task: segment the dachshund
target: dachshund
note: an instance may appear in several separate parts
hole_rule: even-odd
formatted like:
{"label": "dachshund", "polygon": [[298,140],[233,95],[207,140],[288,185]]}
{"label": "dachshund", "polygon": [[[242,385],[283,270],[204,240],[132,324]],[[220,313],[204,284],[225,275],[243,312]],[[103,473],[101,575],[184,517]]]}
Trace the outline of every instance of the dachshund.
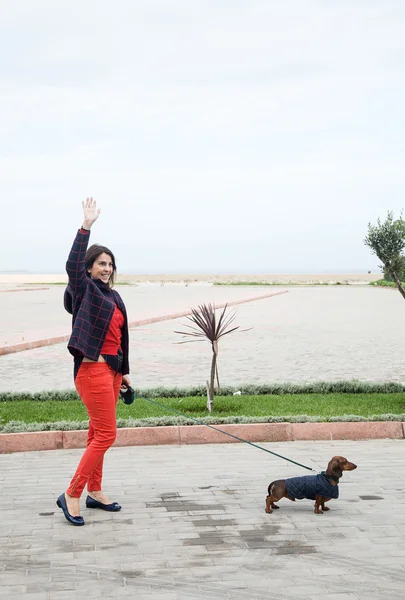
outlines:
{"label": "dachshund", "polygon": [[324,503],[334,498],[338,498],[339,494],[338,482],[342,476],[344,471],[350,471],[356,469],[357,465],[348,461],[347,459],[341,456],[334,456],[330,461],[326,470],[317,475],[311,476],[296,477],[282,480],[276,480],[270,483],[268,487],[268,495],[266,498],[266,513],[273,513],[272,509],[280,509],[275,503],[284,497],[292,501],[305,498],[315,500],[314,509],[315,514],[323,514],[323,511],[331,510]]}

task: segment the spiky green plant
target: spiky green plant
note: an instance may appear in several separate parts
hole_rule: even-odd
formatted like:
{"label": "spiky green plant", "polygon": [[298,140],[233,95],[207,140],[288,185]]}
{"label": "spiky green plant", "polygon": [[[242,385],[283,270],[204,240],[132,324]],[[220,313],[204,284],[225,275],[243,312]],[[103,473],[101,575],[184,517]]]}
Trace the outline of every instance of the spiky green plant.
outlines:
{"label": "spiky green plant", "polygon": [[175,333],[185,336],[189,336],[198,339],[192,340],[187,340],[178,343],[186,343],[192,341],[201,341],[207,339],[211,343],[212,351],[212,355],[210,377],[206,382],[207,390],[207,410],[211,412],[214,399],[215,389],[215,378],[216,376],[218,391],[220,390],[219,378],[217,365],[218,351],[218,343],[220,338],[238,329],[240,326],[230,327],[236,316],[236,311],[226,314],[227,308],[227,304],[223,309],[218,320],[216,316],[216,310],[214,304],[209,303],[198,306],[198,309],[191,309],[191,315],[186,318],[191,321],[192,325],[184,324],[191,331],[175,331]]}

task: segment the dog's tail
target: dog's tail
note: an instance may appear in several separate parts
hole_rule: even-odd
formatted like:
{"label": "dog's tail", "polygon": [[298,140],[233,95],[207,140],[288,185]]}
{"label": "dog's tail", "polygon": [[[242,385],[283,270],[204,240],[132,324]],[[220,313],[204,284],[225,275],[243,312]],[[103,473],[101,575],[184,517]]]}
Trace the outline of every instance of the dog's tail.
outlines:
{"label": "dog's tail", "polygon": [[274,485],[275,481],[274,481],[270,483],[268,487],[268,495],[271,496],[272,494],[272,486]]}

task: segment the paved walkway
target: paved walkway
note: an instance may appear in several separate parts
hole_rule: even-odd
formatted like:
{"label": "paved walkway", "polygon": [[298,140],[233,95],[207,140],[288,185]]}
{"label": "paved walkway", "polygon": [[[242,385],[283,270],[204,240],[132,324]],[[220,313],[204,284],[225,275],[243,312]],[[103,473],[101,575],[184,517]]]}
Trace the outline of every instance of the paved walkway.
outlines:
{"label": "paved walkway", "polygon": [[[245,383],[358,379],[369,381],[405,381],[405,363],[403,356],[405,333],[405,304],[400,294],[390,290],[367,287],[335,287],[291,288],[287,294],[238,306],[235,324],[253,330],[233,333],[221,340],[219,346],[219,368],[220,380],[223,385],[241,386]],[[183,339],[173,331],[184,329],[185,318],[176,321],[172,320],[131,330],[131,368],[133,384],[137,388],[205,385],[210,366],[211,350],[208,342],[178,344]],[[72,362],[65,343],[0,357],[0,391],[34,391],[72,388]],[[185,295],[181,301],[186,308],[216,298],[235,299],[257,295],[270,288],[238,289],[228,288],[215,298],[217,288],[197,286],[190,292],[191,287],[183,288]],[[166,297],[172,310],[179,305],[179,288],[166,286],[155,295],[155,305],[162,307]],[[145,297],[141,304],[146,315],[147,305],[154,297],[151,291],[144,291]],[[132,304],[130,319],[141,317]]]}
{"label": "paved walkway", "polygon": [[315,516],[311,501],[280,502],[280,510],[268,515],[263,512],[267,486],[272,479],[305,474],[302,469],[252,448],[238,444],[227,445],[113,448],[106,457],[106,489],[113,499],[122,502],[123,510],[115,515],[83,508],[86,525],[80,529],[69,526],[54,501],[65,487],[81,454],[78,450],[0,455],[0,483],[2,491],[0,541],[0,598],[28,600],[77,600],[93,598],[126,598],[166,600],[226,599],[265,600],[269,598],[317,600],[403,600],[405,585],[405,471],[403,467],[404,441],[268,443],[268,448],[320,469],[324,468],[332,455],[342,454],[359,465],[356,471],[344,474],[340,488],[340,499],[330,503],[331,512]]}

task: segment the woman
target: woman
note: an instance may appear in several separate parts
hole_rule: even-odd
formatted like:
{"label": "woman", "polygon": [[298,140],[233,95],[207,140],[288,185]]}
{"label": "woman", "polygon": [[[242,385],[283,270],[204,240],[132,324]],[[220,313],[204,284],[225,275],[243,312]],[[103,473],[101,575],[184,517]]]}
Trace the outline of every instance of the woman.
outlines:
{"label": "woman", "polygon": [[74,357],[74,370],[75,386],[87,410],[90,419],[87,446],[67,491],[58,498],[57,504],[62,510],[66,519],[73,525],[84,525],[84,519],[80,515],[80,498],[86,484],[88,494],[85,505],[89,508],[97,508],[109,511],[118,511],[122,507],[116,502],[111,503],[102,490],[102,474],[104,454],[116,439],[116,406],[121,386],[130,387],[128,352],[128,324],[125,306],[119,294],[112,288],[116,272],[115,258],[112,252],[104,246],[94,245],[87,250],[91,228],[100,213],[93,198],[88,198],[82,203],[84,214],[83,224],[76,236],[66,266],[69,282],[65,292],[65,308],[73,317],[73,330],[67,347]]}

